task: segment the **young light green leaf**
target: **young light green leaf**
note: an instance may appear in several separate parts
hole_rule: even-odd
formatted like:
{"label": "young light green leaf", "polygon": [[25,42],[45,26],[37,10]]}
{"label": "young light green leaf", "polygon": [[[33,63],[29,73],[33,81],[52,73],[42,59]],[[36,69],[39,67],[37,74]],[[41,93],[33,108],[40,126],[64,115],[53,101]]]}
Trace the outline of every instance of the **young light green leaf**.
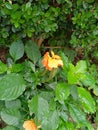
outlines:
{"label": "young light green leaf", "polygon": [[56,98],[59,102],[63,103],[65,99],[66,100],[67,99],[70,93],[70,86],[68,84],[64,83],[58,83],[56,87],[56,88],[55,92]]}
{"label": "young light green leaf", "polygon": [[1,74],[7,71],[7,67],[4,63],[0,61],[0,74]]}
{"label": "young light green leaf", "polygon": [[85,74],[87,66],[86,67],[86,62],[81,60],[82,61],[79,61],[76,65],[75,67],[74,65],[70,63],[69,65],[69,69],[67,79],[68,77],[68,83],[71,84],[76,84],[80,82],[78,81],[85,79]]}
{"label": "young light green leaf", "polygon": [[15,61],[21,58],[24,54],[24,45],[22,41],[20,40],[16,40],[18,41],[15,41],[11,44],[9,52],[10,52],[10,54],[14,60]]}
{"label": "young light green leaf", "polygon": [[66,122],[65,125],[65,130],[77,130],[74,128],[74,124],[71,122]]}
{"label": "young light green leaf", "polygon": [[16,64],[13,64],[11,70],[11,72],[16,73],[17,73],[23,70],[24,67],[22,63],[18,64],[20,63]]}
{"label": "young light green leaf", "polygon": [[98,96],[98,86],[95,86],[93,89],[93,93],[97,96]]}
{"label": "young light green leaf", "polygon": [[77,63],[75,67],[76,73],[85,73],[87,68],[87,66],[86,61],[81,60],[78,62]]}
{"label": "young light green leaf", "polygon": [[6,101],[15,99],[21,95],[24,91],[26,86],[24,80],[21,75],[17,74],[12,73],[14,74],[9,74],[4,76],[0,81],[0,100],[6,100]]}
{"label": "young light green leaf", "polygon": [[90,93],[85,89],[81,87],[79,87],[77,88],[78,92],[79,98],[81,105],[83,108],[85,112],[90,113],[94,113],[95,111],[95,102],[92,97]]}
{"label": "young light green leaf", "polygon": [[68,79],[68,83],[71,84],[77,84],[79,81],[79,77],[80,77],[78,73],[76,76],[75,71],[75,66],[73,64],[69,64],[69,69],[67,77]]}
{"label": "young light green leaf", "polygon": [[34,63],[34,64],[39,60],[41,56],[38,46],[35,44],[37,43],[35,43],[30,40],[26,43],[25,50],[27,55],[29,59],[33,61]]}

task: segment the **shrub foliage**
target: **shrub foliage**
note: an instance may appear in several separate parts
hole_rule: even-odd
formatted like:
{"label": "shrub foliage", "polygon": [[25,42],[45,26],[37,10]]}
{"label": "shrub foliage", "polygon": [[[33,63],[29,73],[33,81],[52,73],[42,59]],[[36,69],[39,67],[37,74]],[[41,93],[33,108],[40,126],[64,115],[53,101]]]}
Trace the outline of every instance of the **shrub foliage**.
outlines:
{"label": "shrub foliage", "polygon": [[[98,70],[97,66],[98,54],[98,4],[97,0],[51,0],[7,0],[0,0],[0,18],[1,22],[0,27],[0,46],[6,47],[8,49],[8,53],[6,57],[6,63],[0,62],[0,114],[2,121],[4,121],[6,125],[2,130],[25,130],[23,129],[30,130],[30,125],[23,125],[26,120],[31,123],[32,130],[38,130],[36,129],[45,130],[79,130],[77,129],[86,130],[91,130],[98,129],[98,80]],[[44,53],[51,50],[51,48],[55,48],[53,53],[48,52],[49,56],[45,57]],[[42,60],[44,54],[44,63],[47,66],[43,66]],[[59,62],[62,63],[60,66]]]}

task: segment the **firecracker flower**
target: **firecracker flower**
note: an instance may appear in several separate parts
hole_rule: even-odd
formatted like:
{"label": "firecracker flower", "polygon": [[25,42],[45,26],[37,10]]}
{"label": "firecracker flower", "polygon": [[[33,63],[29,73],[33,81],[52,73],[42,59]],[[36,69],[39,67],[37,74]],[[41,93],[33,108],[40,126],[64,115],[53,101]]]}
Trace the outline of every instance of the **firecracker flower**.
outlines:
{"label": "firecracker flower", "polygon": [[64,65],[63,64],[63,63],[60,57],[61,56],[55,55],[53,51],[51,51],[51,55],[50,57],[49,52],[46,52],[44,55],[43,59],[42,60],[42,64],[46,69],[47,70],[51,71],[53,68],[57,68]]}
{"label": "firecracker flower", "polygon": [[23,127],[25,130],[37,130],[42,127],[40,126],[36,126],[35,122],[33,121],[35,120],[28,120],[24,122]]}

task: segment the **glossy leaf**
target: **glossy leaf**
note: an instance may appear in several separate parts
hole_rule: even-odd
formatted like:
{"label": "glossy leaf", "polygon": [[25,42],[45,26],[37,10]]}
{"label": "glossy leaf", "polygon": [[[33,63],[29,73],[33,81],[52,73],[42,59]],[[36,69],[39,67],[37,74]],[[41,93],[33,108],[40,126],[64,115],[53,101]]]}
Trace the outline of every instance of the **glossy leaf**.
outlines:
{"label": "glossy leaf", "polygon": [[41,56],[38,46],[35,44],[37,43],[35,43],[30,40],[26,43],[25,50],[27,55],[29,59],[33,61],[35,63],[39,60]]}
{"label": "glossy leaf", "polygon": [[16,40],[18,41],[15,41],[11,44],[9,52],[10,52],[10,54],[14,60],[15,61],[21,58],[24,54],[24,46],[22,41],[20,40]]}
{"label": "glossy leaf", "polygon": [[85,73],[87,68],[86,61],[80,60],[81,61],[77,62],[76,67],[75,66],[76,73]]}
{"label": "glossy leaf", "polygon": [[88,73],[86,73],[86,77],[82,80],[82,82],[85,86],[89,86],[90,88],[94,88],[96,83],[96,82],[93,75],[92,75]]}
{"label": "glossy leaf", "polygon": [[[56,110],[52,112],[50,112],[48,116],[44,118],[43,119],[41,123],[42,125],[42,129],[45,130],[55,130],[58,126],[59,120],[59,116],[57,111]],[[50,124],[51,124],[51,125],[50,126]]]}
{"label": "glossy leaf", "polygon": [[78,123],[82,124],[86,122],[85,114],[81,111],[81,109],[76,106],[72,104],[69,104],[69,111],[72,118],[76,123]]}
{"label": "glossy leaf", "polygon": [[28,104],[30,112],[32,115],[34,112],[35,116],[35,117],[37,121],[40,120],[41,120],[48,114],[49,110],[49,106],[47,100],[46,100],[43,98],[37,95],[35,96],[30,100]]}
{"label": "glossy leaf", "polygon": [[7,109],[12,108],[18,108],[18,110],[21,106],[21,101],[18,99],[11,101],[5,101],[5,104],[6,108],[9,108]]}
{"label": "glossy leaf", "polygon": [[55,93],[56,97],[56,99],[60,102],[64,102],[64,99],[65,101],[68,97],[70,93],[70,86],[68,84],[64,83],[58,83],[56,87]]}
{"label": "glossy leaf", "polygon": [[21,115],[18,109],[14,108],[9,108],[11,109],[3,109],[1,112],[1,117],[3,121],[9,125],[11,125],[19,127],[19,124],[21,120]]}
{"label": "glossy leaf", "polygon": [[49,124],[51,124],[51,130],[53,130],[57,128],[59,119],[58,114],[59,113],[55,110],[52,114],[50,118],[50,120]]}
{"label": "glossy leaf", "polygon": [[11,125],[7,126],[1,130],[19,130],[19,129],[13,126],[9,126]]}
{"label": "glossy leaf", "polygon": [[16,74],[12,73],[14,74],[9,74],[4,76],[0,81],[0,100],[11,100],[15,99],[21,95],[24,91],[26,86],[24,81],[21,75],[17,74]]}
{"label": "glossy leaf", "polygon": [[85,89],[81,87],[78,87],[77,90],[78,90],[79,100],[81,104],[81,105],[83,108],[85,112],[90,113],[94,113],[95,111],[95,102],[90,93]]}

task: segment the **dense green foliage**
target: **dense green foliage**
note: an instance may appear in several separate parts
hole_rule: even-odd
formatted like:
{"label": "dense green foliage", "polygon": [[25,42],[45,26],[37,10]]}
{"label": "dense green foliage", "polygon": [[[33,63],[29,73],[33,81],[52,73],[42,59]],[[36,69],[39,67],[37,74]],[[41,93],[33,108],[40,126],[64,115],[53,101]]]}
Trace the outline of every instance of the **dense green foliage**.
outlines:
{"label": "dense green foliage", "polygon": [[[1,130],[24,130],[22,126],[24,121],[34,119],[37,127],[40,121],[41,130],[79,130],[77,129],[86,130],[98,130],[98,69],[98,65],[93,63],[98,61],[98,4],[97,0],[30,0],[10,0],[6,1],[2,0],[0,2],[0,45],[8,49],[8,53],[6,57],[6,63],[0,62],[0,115],[3,122],[4,120],[6,127]],[[64,65],[60,68],[53,69],[52,71],[45,70],[45,69],[42,65],[42,57],[45,51],[47,51],[45,47],[49,49],[55,47],[54,52],[60,55]]]}

